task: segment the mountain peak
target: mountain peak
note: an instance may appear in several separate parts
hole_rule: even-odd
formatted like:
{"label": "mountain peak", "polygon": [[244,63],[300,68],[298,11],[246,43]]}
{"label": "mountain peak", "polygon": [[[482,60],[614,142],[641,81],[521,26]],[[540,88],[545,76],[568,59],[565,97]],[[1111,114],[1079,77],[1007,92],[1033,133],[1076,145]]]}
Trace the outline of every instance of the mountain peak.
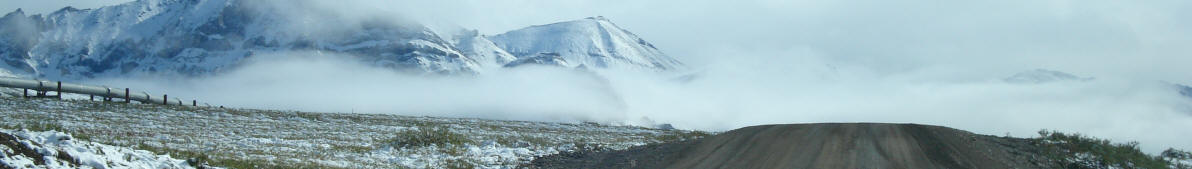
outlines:
{"label": "mountain peak", "polygon": [[1032,70],[1018,73],[1010,77],[1004,79],[1004,81],[1012,83],[1035,84],[1054,82],[1063,81],[1070,81],[1081,82],[1093,80],[1095,78],[1087,77],[1082,77],[1071,74],[1064,72],[1057,71],[1044,69],[1036,69]]}
{"label": "mountain peak", "polygon": [[72,6],[67,6],[50,13],[53,14],[67,12],[71,12],[80,11],[82,10],[75,8]]}
{"label": "mountain peak", "polygon": [[596,68],[620,68],[654,70],[671,70],[681,68],[683,64],[657,49],[651,44],[636,35],[617,26],[604,17],[597,16],[583,19],[528,27],[493,36],[490,39],[502,48],[519,58],[532,57],[540,53],[557,53],[569,63],[577,65],[587,65]]}
{"label": "mountain peak", "polygon": [[593,17],[588,17],[584,19],[593,20],[601,21],[612,22],[610,21],[606,18],[602,16],[597,16]]}
{"label": "mountain peak", "polygon": [[20,8],[19,8],[14,11],[6,14],[5,13],[4,17],[17,16],[19,16],[24,17],[25,15],[24,11]]}

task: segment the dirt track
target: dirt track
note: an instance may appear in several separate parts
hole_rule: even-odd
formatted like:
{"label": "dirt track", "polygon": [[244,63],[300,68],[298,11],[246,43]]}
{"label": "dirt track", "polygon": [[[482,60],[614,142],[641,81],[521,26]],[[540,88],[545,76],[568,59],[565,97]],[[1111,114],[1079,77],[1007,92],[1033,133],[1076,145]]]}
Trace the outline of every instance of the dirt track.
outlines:
{"label": "dirt track", "polygon": [[1052,168],[1041,165],[1041,158],[1026,139],[1006,138],[982,135],[945,127],[911,124],[847,123],[823,123],[819,124],[800,124],[755,126],[738,129],[702,139],[682,142],[642,146],[620,151],[567,153],[535,159],[528,167],[535,168]]}

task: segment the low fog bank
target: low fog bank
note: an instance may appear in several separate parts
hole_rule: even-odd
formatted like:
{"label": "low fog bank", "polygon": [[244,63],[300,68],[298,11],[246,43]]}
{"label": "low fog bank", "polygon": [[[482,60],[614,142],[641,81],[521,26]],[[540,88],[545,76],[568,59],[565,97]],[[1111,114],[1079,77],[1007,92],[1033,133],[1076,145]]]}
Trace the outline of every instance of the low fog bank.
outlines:
{"label": "low fog bank", "polygon": [[1139,141],[1146,152],[1156,153],[1170,147],[1186,149],[1192,148],[1187,136],[1192,134],[1192,98],[1183,96],[1171,85],[1143,75],[1121,76],[1114,74],[1076,74],[1082,77],[1095,77],[1088,81],[1075,80],[1040,83],[1010,83],[1002,79],[1030,69],[1011,71],[978,70],[959,66],[926,66],[902,73],[889,73],[854,64],[835,62],[810,50],[765,51],[775,55],[732,55],[706,67],[701,77],[688,83],[654,83],[641,81],[648,78],[617,74],[609,77],[618,91],[626,98],[630,117],[644,116],[683,128],[720,130],[760,124],[851,122],[917,123],[953,127],[981,134],[1032,137],[1041,129],[1076,132],[1117,141]]}
{"label": "low fog bank", "polygon": [[232,107],[346,113],[389,113],[406,115],[462,117],[515,120],[576,122],[583,121],[606,122],[622,121],[624,105],[609,89],[600,85],[602,81],[592,75],[566,69],[549,67],[529,67],[478,76],[465,75],[457,76],[422,75],[400,73],[394,70],[375,67],[353,60],[354,56],[316,52],[285,52],[254,56],[234,70],[213,76],[190,79],[181,79],[169,77],[144,77],[129,79],[98,79],[88,83],[128,86],[152,92],[167,93],[174,97],[197,98],[201,102]]}
{"label": "low fog bank", "polygon": [[352,56],[317,52],[286,52],[256,56],[237,69],[215,76],[191,79],[149,78],[125,79],[101,79],[90,82],[167,93],[174,97],[194,98],[214,104],[235,107],[349,113],[381,113],[407,115],[563,122],[593,122],[647,126],[668,123],[680,128],[719,131],[760,124],[842,122],[915,123],[948,126],[983,134],[1031,137],[1040,129],[1076,132],[1122,141],[1139,141],[1147,152],[1157,152],[1168,147],[1192,149],[1192,144],[1182,137],[1192,133],[1192,99],[1181,96],[1170,86],[1159,81],[1089,75],[1098,79],[1090,81],[1061,81],[1037,84],[1016,84],[1000,80],[1014,73],[991,75],[979,73],[939,73],[964,71],[927,68],[920,72],[889,75],[871,72],[862,67],[836,66],[826,63],[811,53],[789,53],[796,57],[757,58],[741,57],[698,71],[690,81],[672,74],[601,70],[593,73],[558,67],[523,67],[473,75],[444,76],[403,74],[351,60]]}

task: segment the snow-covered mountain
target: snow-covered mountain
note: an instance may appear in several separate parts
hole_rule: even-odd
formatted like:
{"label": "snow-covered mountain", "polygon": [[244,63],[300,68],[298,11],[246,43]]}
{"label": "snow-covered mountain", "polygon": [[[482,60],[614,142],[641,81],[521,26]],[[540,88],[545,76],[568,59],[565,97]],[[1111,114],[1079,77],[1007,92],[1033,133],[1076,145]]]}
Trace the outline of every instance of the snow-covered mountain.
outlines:
{"label": "snow-covered mountain", "polygon": [[326,11],[302,1],[192,0],[140,0],[94,9],[77,9],[68,7],[45,15],[28,15],[19,9],[0,18],[0,68],[18,76],[68,80],[146,74],[201,76],[233,69],[246,58],[262,53],[304,50],[344,53],[377,66],[418,73],[481,73],[486,70],[501,68],[517,60],[537,56],[541,53],[556,53],[572,66],[585,65],[589,67],[669,70],[683,66],[678,61],[664,54],[650,44],[601,17],[531,27],[489,37],[472,30],[437,32],[422,24],[398,17],[349,17]]}
{"label": "snow-covered mountain", "polygon": [[489,37],[496,44],[510,53],[520,58],[541,56],[538,53],[554,53],[559,55],[568,63],[575,66],[584,65],[588,67],[605,68],[660,70],[670,70],[683,68],[683,64],[677,60],[665,54],[649,43],[634,34],[620,28],[604,17],[591,17],[578,20],[529,27]]}
{"label": "snow-covered mountain", "polygon": [[476,71],[479,63],[463,54],[449,42],[420,24],[382,19],[355,19],[341,18],[333,14],[322,14],[317,11],[301,11],[313,14],[297,16],[286,12],[290,1],[194,0],[140,0],[133,2],[94,9],[82,9],[67,8],[45,15],[29,16],[18,10],[0,19],[0,28],[5,36],[0,39],[0,52],[5,68],[27,76],[72,79],[144,73],[159,73],[189,75],[202,75],[231,68],[241,60],[260,52],[296,50],[315,50],[353,54],[364,61],[380,66],[404,70],[453,73]]}

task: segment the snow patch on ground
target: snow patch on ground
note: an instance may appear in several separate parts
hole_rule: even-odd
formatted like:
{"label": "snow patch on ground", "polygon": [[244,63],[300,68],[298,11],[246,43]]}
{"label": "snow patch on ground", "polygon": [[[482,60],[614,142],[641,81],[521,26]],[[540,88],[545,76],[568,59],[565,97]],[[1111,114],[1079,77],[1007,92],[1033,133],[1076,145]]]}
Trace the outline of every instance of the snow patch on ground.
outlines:
{"label": "snow patch on ground", "polygon": [[[196,168],[188,164],[185,160],[175,159],[167,155],[158,155],[148,151],[108,145],[86,141],[78,140],[66,133],[55,131],[36,132],[25,130],[16,130],[0,129],[0,142],[6,142],[0,149],[0,165],[16,168],[99,168],[103,169],[110,168]],[[19,150],[32,150],[23,153]]]}

